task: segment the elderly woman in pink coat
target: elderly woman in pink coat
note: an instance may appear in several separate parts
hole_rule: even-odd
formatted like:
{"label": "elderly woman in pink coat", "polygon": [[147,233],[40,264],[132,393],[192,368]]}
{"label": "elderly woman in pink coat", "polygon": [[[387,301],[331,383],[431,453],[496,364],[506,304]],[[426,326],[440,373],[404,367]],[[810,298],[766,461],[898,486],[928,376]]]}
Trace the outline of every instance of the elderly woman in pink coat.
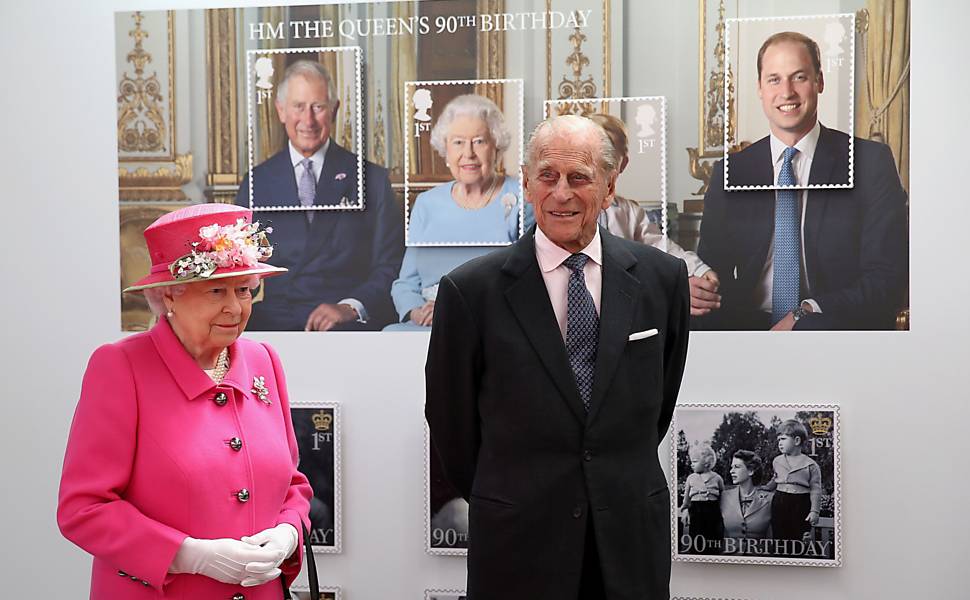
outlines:
{"label": "elderly woman in pink coat", "polygon": [[222,204],[201,204],[166,214],[146,229],[145,236],[152,264],[151,273],[126,291],[143,291],[159,320],[151,330],[96,349],[89,361],[69,438],[61,480],[57,519],[63,535],[94,556],[90,598],[100,600],[177,598],[182,599],[277,600],[301,568],[301,533],[308,524],[310,484],[297,469],[298,452],[290,416],[286,385],[279,358],[270,346],[240,338],[251,312],[253,289],[262,278],[285,271],[261,262],[271,255],[271,247],[249,210]]}

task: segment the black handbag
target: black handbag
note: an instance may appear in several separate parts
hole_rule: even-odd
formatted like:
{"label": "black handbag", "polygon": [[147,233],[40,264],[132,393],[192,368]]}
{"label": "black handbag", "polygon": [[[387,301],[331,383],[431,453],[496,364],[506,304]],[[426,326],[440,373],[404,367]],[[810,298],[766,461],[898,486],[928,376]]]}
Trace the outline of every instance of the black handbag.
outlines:
{"label": "black handbag", "polygon": [[[317,600],[320,598],[319,583],[315,563],[313,550],[310,541],[310,537],[306,526],[301,522],[303,542],[304,540],[305,563],[311,600]],[[280,580],[283,587],[283,596],[284,600],[292,600],[292,595],[282,576],[281,575]]]}

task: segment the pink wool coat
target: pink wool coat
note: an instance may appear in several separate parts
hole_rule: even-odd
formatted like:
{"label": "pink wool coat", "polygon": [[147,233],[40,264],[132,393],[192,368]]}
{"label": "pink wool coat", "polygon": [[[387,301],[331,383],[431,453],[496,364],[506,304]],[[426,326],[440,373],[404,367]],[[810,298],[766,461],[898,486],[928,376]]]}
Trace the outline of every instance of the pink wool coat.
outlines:
{"label": "pink wool coat", "polygon": [[[92,356],[85,373],[67,447],[61,481],[57,517],[63,535],[94,556],[90,598],[94,600],[191,599],[280,600],[283,590],[278,579],[256,587],[233,586],[199,575],[169,575],[167,571],[184,538],[239,538],[282,523],[290,523],[301,533],[301,522],[309,527],[308,512],[312,490],[305,476],[297,470],[298,451],[291,422],[284,375],[277,355],[270,346],[239,338],[230,348],[230,371],[217,387],[188,354],[164,318],[151,331],[100,347]],[[302,538],[296,551],[281,566],[285,580],[290,583],[301,567]],[[268,394],[264,402],[254,390],[254,377],[263,376]]]}

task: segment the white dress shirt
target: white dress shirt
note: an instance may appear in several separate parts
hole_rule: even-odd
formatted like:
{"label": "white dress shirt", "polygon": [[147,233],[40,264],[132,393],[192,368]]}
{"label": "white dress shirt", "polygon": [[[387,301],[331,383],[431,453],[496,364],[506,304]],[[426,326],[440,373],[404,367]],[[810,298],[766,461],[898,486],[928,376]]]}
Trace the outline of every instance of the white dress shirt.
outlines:
{"label": "white dress shirt", "polygon": [[[820,133],[820,125],[817,120],[813,129],[793,146],[798,151],[792,159],[792,168],[797,185],[807,185],[814,155]],[[773,236],[759,283],[755,290],[755,297],[761,310],[770,313],[772,309],[774,237]],[[808,189],[800,190],[799,199],[801,207],[801,293],[802,301],[810,305],[814,311],[820,313],[821,309],[815,300],[808,298],[811,293],[806,270],[804,238],[804,225],[808,194]],[[773,134],[770,134],[770,148],[773,166],[774,181],[777,182],[783,163],[783,154],[787,146]]]}
{"label": "white dress shirt", "polygon": [[[537,226],[535,234],[535,250],[537,259],[555,316],[564,340],[566,335],[568,298],[567,293],[568,280],[571,272],[569,268],[562,264],[572,253],[553,243]],[[581,252],[589,257],[583,271],[586,286],[592,297],[597,314],[600,314],[602,279],[602,245],[598,227],[594,238]]]}

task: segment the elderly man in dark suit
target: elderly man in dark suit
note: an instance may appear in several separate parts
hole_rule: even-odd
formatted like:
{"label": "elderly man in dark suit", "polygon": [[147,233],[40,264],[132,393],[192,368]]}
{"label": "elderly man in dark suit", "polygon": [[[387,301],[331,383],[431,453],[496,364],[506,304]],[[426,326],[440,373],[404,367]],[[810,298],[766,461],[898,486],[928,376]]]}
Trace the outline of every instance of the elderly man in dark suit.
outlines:
{"label": "elderly man in dark suit", "polygon": [[597,227],[597,217],[613,200],[617,164],[611,141],[597,124],[580,116],[561,116],[542,122],[532,135],[523,172],[524,193],[535,210],[537,226],[512,245],[467,263],[440,280],[426,369],[426,413],[434,446],[451,481],[469,502],[468,596],[470,600],[639,600],[668,598],[670,566],[669,494],[656,449],[669,425],[686,361],[689,310],[686,264],[652,247],[618,238]]}
{"label": "elderly man in dark suit", "polygon": [[[849,135],[820,125],[817,115],[818,98],[824,88],[818,45],[800,33],[783,32],[766,39],[758,54],[758,89],[771,134],[728,158],[729,186],[771,185],[790,186],[854,184],[852,188],[724,191],[724,164],[716,162],[705,202],[698,254],[716,273],[716,277],[691,278],[692,307],[703,316],[694,319],[694,327],[709,329],[891,329],[904,300],[908,277],[907,202],[888,146],[855,137],[853,158],[849,153]],[[854,181],[850,181],[849,166],[854,158]]]}
{"label": "elderly man in dark suit", "polygon": [[[399,271],[403,254],[403,227],[399,211],[393,197],[386,169],[365,161],[363,210],[323,210],[258,212],[253,216],[274,227],[274,262],[290,270],[266,287],[263,301],[254,304],[250,330],[378,330],[396,319],[389,290]],[[330,74],[317,62],[302,60],[289,65],[277,90],[275,107],[289,139],[285,148],[252,170],[252,204],[253,208],[280,206],[360,206],[357,156],[336,144],[329,136],[339,105]],[[250,177],[244,177],[235,203],[250,207]]]}

